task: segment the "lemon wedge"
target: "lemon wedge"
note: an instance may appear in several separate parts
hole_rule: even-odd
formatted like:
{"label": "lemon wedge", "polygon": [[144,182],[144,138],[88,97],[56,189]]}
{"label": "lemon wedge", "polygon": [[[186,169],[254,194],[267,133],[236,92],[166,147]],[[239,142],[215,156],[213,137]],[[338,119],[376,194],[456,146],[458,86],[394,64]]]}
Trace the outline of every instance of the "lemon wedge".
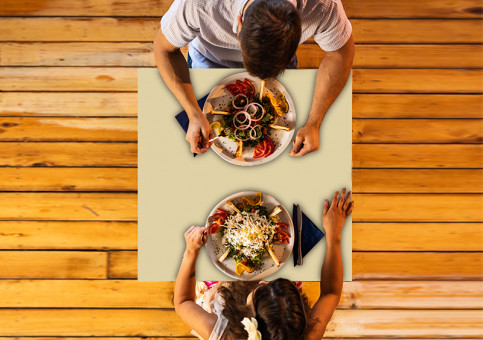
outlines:
{"label": "lemon wedge", "polygon": [[215,121],[210,124],[210,128],[213,130],[216,130],[216,133],[219,135],[223,129],[223,127],[221,123],[222,122],[216,121]]}

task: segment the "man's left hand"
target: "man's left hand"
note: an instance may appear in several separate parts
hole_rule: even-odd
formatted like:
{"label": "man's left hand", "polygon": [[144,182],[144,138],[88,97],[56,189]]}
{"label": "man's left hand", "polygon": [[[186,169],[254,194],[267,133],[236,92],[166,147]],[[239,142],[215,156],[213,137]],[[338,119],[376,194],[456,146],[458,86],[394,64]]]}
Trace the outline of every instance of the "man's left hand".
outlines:
{"label": "man's left hand", "polygon": [[308,123],[300,128],[297,133],[296,138],[294,142],[293,148],[289,154],[292,156],[297,157],[303,156],[311,152],[315,151],[319,149],[319,126],[312,124]]}

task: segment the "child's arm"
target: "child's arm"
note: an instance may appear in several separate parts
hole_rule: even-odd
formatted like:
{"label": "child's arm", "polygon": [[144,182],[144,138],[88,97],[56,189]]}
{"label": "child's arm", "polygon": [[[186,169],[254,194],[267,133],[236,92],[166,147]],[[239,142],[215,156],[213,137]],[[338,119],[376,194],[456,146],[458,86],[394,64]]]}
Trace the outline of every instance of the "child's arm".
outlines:
{"label": "child's arm", "polygon": [[332,316],[334,311],[339,303],[343,284],[343,268],[340,243],[341,239],[341,232],[347,217],[351,214],[353,207],[353,202],[351,202],[351,192],[345,198],[346,191],[345,187],[342,191],[342,195],[339,200],[339,192],[335,192],[331,205],[327,200],[324,202],[323,215],[323,224],[326,231],[326,236],[327,246],[324,260],[321,272],[320,293],[319,299],[311,310],[308,317],[309,332],[305,338],[308,339],[321,339],[324,333],[328,323]]}
{"label": "child's arm", "polygon": [[204,310],[204,309],[195,303],[195,286],[196,282],[195,273],[196,262],[200,249],[205,243],[204,233],[207,229],[204,227],[191,227],[185,234],[186,248],[176,281],[174,295],[174,304],[176,312],[184,322],[204,338],[208,339],[217,321],[217,316]]}

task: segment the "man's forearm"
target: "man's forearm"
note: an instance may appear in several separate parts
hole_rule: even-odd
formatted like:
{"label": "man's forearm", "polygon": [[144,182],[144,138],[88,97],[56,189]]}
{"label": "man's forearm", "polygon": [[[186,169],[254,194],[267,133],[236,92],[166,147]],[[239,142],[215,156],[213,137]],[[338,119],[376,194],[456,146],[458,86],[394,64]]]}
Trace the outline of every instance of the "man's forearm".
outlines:
{"label": "man's forearm", "polygon": [[340,237],[336,238],[330,235],[326,236],[327,244],[326,251],[321,273],[321,284],[320,282],[321,295],[325,295],[329,294],[340,295],[342,291],[343,279],[343,268],[341,252]]}
{"label": "man's forearm", "polygon": [[310,113],[306,124],[318,126],[319,128],[326,113],[344,87],[349,76],[351,70],[354,52],[352,36],[344,47],[340,51],[328,52],[320,64],[317,74],[313,99]]}
{"label": "man's forearm", "polygon": [[163,50],[161,47],[162,43],[159,35],[163,33],[159,31],[154,44],[154,50],[157,67],[163,79],[170,90],[178,100],[187,113],[190,118],[194,115],[201,113],[191,84],[188,66],[184,57],[180,50],[170,51]]}
{"label": "man's forearm", "polygon": [[175,306],[187,300],[195,300],[195,289],[196,281],[195,270],[197,258],[199,254],[199,250],[195,252],[190,252],[186,250],[179,270],[175,285],[174,298],[174,302]]}

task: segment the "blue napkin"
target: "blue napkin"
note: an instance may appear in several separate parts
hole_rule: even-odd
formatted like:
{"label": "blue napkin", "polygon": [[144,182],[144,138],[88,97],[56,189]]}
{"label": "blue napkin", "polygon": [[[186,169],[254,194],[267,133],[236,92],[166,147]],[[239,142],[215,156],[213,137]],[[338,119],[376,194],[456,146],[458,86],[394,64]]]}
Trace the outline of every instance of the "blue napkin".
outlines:
{"label": "blue napkin", "polygon": [[[305,215],[302,211],[302,240],[301,244],[302,250],[302,258],[326,235]],[[298,256],[298,228],[296,214],[296,208],[294,203],[293,208],[293,219],[295,232],[294,247],[292,252],[294,260],[294,266],[298,265],[297,264]]]}
{"label": "blue napkin", "polygon": [[[188,130],[189,124],[189,119],[187,115],[186,111],[181,111],[183,112],[178,113],[175,117],[178,122],[185,132],[185,134]],[[197,101],[200,108],[203,108],[205,102],[208,96],[208,94]],[[194,153],[194,157],[196,157],[196,155],[198,154]]]}

